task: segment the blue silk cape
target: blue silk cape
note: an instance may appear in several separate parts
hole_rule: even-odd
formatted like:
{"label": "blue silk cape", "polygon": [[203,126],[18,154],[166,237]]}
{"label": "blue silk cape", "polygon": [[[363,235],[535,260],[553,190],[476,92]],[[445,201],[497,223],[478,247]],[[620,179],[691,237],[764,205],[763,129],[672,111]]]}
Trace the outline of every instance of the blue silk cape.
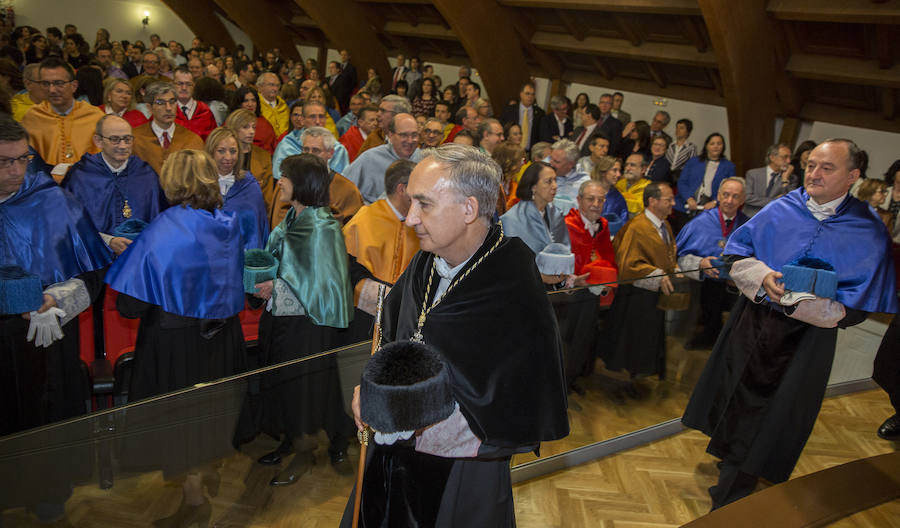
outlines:
{"label": "blue silk cape", "polygon": [[[692,254],[704,258],[708,256],[720,257],[724,251],[718,244],[722,238],[722,227],[719,220],[719,208],[716,207],[702,212],[686,224],[676,237],[676,242],[679,257],[686,254]],[[739,227],[748,221],[748,217],[743,212],[739,211],[735,217],[735,225],[731,232],[732,236]]]}
{"label": "blue silk cape", "polygon": [[235,213],[237,222],[239,223],[244,249],[261,249],[265,248],[269,232],[269,222],[265,204],[261,190],[257,181],[251,174],[247,173],[243,178],[237,179],[224,198],[224,211]]}
{"label": "blue silk cape", "polygon": [[757,258],[776,271],[800,257],[818,258],[833,264],[838,277],[837,301],[851,308],[868,312],[897,312],[897,304],[894,265],[891,258],[891,241],[884,225],[867,204],[849,196],[839,205],[835,215],[822,221],[817,220],[805,206],[809,196],[802,187],[770,203],[734,232],[726,246],[724,254]]}
{"label": "blue silk cape", "polygon": [[626,201],[620,191],[613,186],[611,186],[607,194],[601,214],[614,213],[624,222],[627,222],[630,217],[629,214]]}
{"label": "blue silk cape", "polygon": [[148,223],[169,205],[160,186],[158,176],[151,166],[136,156],[130,156],[125,169],[115,177],[100,153],[86,154],[75,164],[69,170],[61,185],[79,199],[100,232],[110,234],[127,219],[122,214],[124,199],[118,189],[124,192],[132,212],[132,217]]}
{"label": "blue silk cape", "polygon": [[37,157],[28,165],[23,184],[15,194],[0,205],[0,266],[17,266],[39,276],[44,287],[105,267],[112,261],[112,253],[99,236],[98,231],[83,207],[74,196],[58,186],[45,170],[46,164]]}
{"label": "blue silk cape", "polygon": [[174,206],[161,213],[144,230],[141,235],[116,260],[107,273],[105,280],[113,289],[150,304],[160,306],[164,311],[181,316],[203,319],[221,319],[231,317],[244,308],[244,295],[242,282],[243,250],[238,222],[235,215],[218,209],[212,212],[192,208],[188,206]]}

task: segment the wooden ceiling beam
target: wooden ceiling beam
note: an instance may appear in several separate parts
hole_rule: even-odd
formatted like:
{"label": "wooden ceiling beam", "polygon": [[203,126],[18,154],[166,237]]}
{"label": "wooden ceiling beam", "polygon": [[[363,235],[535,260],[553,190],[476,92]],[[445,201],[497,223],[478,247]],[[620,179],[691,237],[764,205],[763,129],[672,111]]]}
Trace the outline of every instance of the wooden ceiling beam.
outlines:
{"label": "wooden ceiling beam", "polygon": [[774,43],[775,29],[765,9],[766,0],[745,0],[738,2],[728,2],[720,0],[697,0],[710,36],[723,86],[725,103],[728,115],[731,157],[737,166],[737,173],[742,174],[750,168],[756,166],[773,139],[777,99],[774,87],[776,79],[776,67]]}
{"label": "wooden ceiling beam", "polygon": [[842,106],[817,103],[806,103],[801,111],[800,118],[809,121],[818,121],[839,124],[861,128],[877,130],[896,133],[900,133],[900,121],[885,119],[883,112],[865,111],[847,108]]}
{"label": "wooden ceiling beam", "polygon": [[882,102],[881,106],[884,119],[889,120],[895,119],[896,115],[896,108],[897,94],[898,90],[889,88],[882,88],[881,92]]}
{"label": "wooden ceiling beam", "polygon": [[646,60],[657,62],[688,65],[702,67],[718,67],[716,57],[712,51],[700,52],[692,45],[646,42],[637,47],[627,41],[620,39],[590,36],[579,42],[573,36],[547,32],[539,31],[531,37],[531,44],[542,49],[566,52],[596,55],[636,60]]}
{"label": "wooden ceiling beam", "polygon": [[293,40],[278,15],[268,3],[260,2],[252,4],[241,0],[213,0],[251,39],[258,52],[263,52],[275,48],[279,48],[283,57],[287,59],[300,59],[300,55],[295,46],[285,46]]}
{"label": "wooden ceiling beam", "polygon": [[887,2],[849,2],[845,0],[771,0],[766,8],[776,19],[818,22],[829,22],[867,24],[878,24],[895,25],[900,24],[900,5],[897,1]]}
{"label": "wooden ceiling beam", "polygon": [[454,31],[446,28],[438,24],[427,24],[421,23],[415,26],[407,22],[393,21],[387,21],[380,30],[386,33],[410,37],[454,41],[459,40]]}
{"label": "wooden ceiling beam", "polygon": [[473,66],[478,69],[491,102],[495,115],[499,115],[507,101],[517,97],[521,86],[529,77],[529,69],[524,57],[518,36],[509,23],[510,17],[509,12],[498,4],[496,0],[480,0],[476,2],[460,2],[456,0],[434,0],[433,4],[451,27],[471,59]]}
{"label": "wooden ceiling beam", "polygon": [[688,16],[680,16],[678,20],[684,34],[694,45],[699,53],[707,51],[708,47],[707,43],[697,24],[701,22],[696,17]]}
{"label": "wooden ceiling beam", "polygon": [[506,7],[523,8],[569,9],[578,10],[634,13],[653,14],[686,15],[701,15],[700,10],[696,0],[498,0],[498,3]]}
{"label": "wooden ceiling beam", "polygon": [[[224,46],[228,49],[234,49],[236,44],[221,20],[212,13],[217,10],[215,2],[211,0],[163,0],[164,4],[172,10],[188,27],[193,33],[203,41],[219,47]],[[253,50],[245,50],[250,54]]]}
{"label": "wooden ceiling beam", "polygon": [[296,4],[308,14],[317,24],[327,39],[340,48],[348,50],[352,62],[360,78],[365,79],[367,68],[374,68],[384,84],[391,79],[391,72],[386,49],[376,35],[380,28],[373,25],[375,18],[369,11],[373,10],[367,5],[351,0],[330,0],[326,2],[315,0],[295,0]]}
{"label": "wooden ceiling beam", "polygon": [[603,76],[607,80],[614,80],[614,74],[613,70],[609,64],[602,58],[597,56],[592,57],[592,62],[595,67]]}
{"label": "wooden ceiling beam", "polygon": [[896,33],[893,33],[891,27],[878,24],[875,28],[875,46],[880,69],[888,69],[892,67],[894,63],[894,49],[897,45],[896,38]]}
{"label": "wooden ceiling beam", "polygon": [[634,27],[630,19],[626,16],[615,12],[612,17],[615,24],[626,38],[633,46],[637,47],[641,45],[643,40],[640,35]]}
{"label": "wooden ceiling beam", "polygon": [[579,41],[583,41],[587,35],[587,30],[581,22],[565,10],[560,10],[558,14],[567,31]]}
{"label": "wooden ceiling beam", "polygon": [[658,67],[653,63],[645,61],[643,64],[647,72],[660,88],[665,88],[667,84],[665,77]]}
{"label": "wooden ceiling beam", "polygon": [[900,65],[895,65],[886,69],[880,68],[878,62],[873,60],[862,60],[851,58],[794,53],[787,62],[786,70],[796,78],[813,79],[849,84],[895,88],[900,88]]}
{"label": "wooden ceiling beam", "polygon": [[710,82],[713,86],[716,92],[720,97],[724,97],[724,91],[721,80],[718,74],[717,70],[710,68],[705,68],[704,70]]}

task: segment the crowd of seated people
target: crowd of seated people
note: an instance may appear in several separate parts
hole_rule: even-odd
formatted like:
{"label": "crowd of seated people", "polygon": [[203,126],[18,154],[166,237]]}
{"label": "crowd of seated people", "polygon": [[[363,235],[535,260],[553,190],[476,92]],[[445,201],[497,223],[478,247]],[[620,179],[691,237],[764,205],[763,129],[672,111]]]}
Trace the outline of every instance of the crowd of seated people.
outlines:
{"label": "crowd of seated people", "polygon": [[[724,246],[685,258],[679,233],[693,222],[715,217],[740,223],[802,185],[813,143],[771,146],[763,166],[738,178],[721,133],[711,132],[702,145],[691,142],[692,120],[678,118],[672,138],[666,131],[671,117],[663,110],[644,115],[623,110],[623,93],[551,98],[548,113],[536,104],[534,82],[527,82],[496,118],[470,68],[460,66],[456,83],[447,85],[416,57],[398,56],[390,79],[379,79],[372,67],[359,76],[346,49],[321,72],[315,60],[284,59],[277,48],[251,57],[241,45],[232,51],[207,45],[195,37],[190,47],[152,35],[149,42],[116,40],[102,27],[91,45],[72,24],[63,31],[22,26],[0,39],[0,168],[0,220],[29,195],[33,214],[0,224],[0,238],[29,246],[0,248],[0,264],[40,277],[44,301],[25,312],[30,318],[0,314],[0,338],[20,355],[58,353],[65,363],[53,376],[74,376],[79,356],[79,321],[112,310],[141,323],[129,346],[134,352],[132,399],[154,395],[253,368],[311,354],[364,338],[374,312],[373,285],[393,283],[419,248],[414,232],[402,223],[410,206],[405,186],[424,149],[451,142],[469,145],[490,154],[503,170],[496,215],[508,235],[522,238],[533,252],[548,291],[577,288],[583,293],[556,312],[571,322],[562,328],[569,389],[581,393],[577,378],[591,372],[597,356],[611,369],[665,378],[664,297],[675,291],[670,277],[701,261],[711,280],[719,278],[710,263]],[[279,449],[260,458],[260,464],[278,464],[289,451],[303,452],[272,484],[291,484],[312,465],[307,437],[324,428],[330,438],[330,463],[342,468],[352,424],[339,405],[314,407],[303,398],[316,391],[329,393],[331,404],[341,400],[334,359],[321,358],[299,370],[280,372],[247,399],[246,418],[234,441],[246,442],[262,431],[282,439]],[[41,387],[3,397],[0,406],[16,415],[0,435],[83,413],[88,394],[48,390],[54,413],[21,405],[41,394]],[[900,160],[880,179],[858,185],[859,198],[875,207],[896,244],[900,243]],[[180,518],[208,516],[206,460],[191,461]],[[247,286],[241,276],[244,252],[267,253],[280,261],[278,274]],[[598,354],[597,308],[611,305],[607,347]],[[709,287],[704,296],[718,318],[735,300]],[[711,324],[691,342],[709,348],[722,324]],[[189,275],[203,279],[170,282],[170,288],[154,292],[154,281]],[[23,230],[47,232],[27,243],[10,235]],[[248,356],[244,339],[258,338],[259,353]],[[574,268],[552,266],[568,254],[574,255]],[[221,255],[218,261],[189,257],[205,251]],[[653,314],[639,325],[631,315],[636,311]],[[228,350],[224,356],[204,353],[212,348]],[[117,330],[107,323],[101,341]],[[630,284],[615,288],[617,276]]]}

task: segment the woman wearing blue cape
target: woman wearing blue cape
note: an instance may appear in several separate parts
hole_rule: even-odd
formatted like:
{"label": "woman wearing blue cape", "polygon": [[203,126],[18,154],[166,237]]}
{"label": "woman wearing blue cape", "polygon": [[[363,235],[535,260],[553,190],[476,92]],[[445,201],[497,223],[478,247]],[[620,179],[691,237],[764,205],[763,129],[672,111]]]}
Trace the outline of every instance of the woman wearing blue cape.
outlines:
{"label": "woman wearing blue cape", "polygon": [[[128,400],[135,401],[228,376],[245,369],[246,351],[238,314],[244,306],[242,279],[243,245],[236,214],[223,211],[215,164],[209,155],[199,150],[181,150],[168,157],[160,174],[162,187],[171,207],[156,217],[111,266],[105,281],[118,293],[117,308],[124,317],[140,319]],[[171,399],[136,407],[128,413],[129,423],[120,456],[124,467],[162,468],[165,479],[184,477],[184,498],[175,515],[156,521],[157,526],[186,526],[199,521],[204,526],[212,511],[203,486],[214,496],[218,488],[218,474],[208,465],[233,451],[230,434],[220,432],[233,429],[235,418],[220,408],[224,403],[194,397],[189,407]]]}

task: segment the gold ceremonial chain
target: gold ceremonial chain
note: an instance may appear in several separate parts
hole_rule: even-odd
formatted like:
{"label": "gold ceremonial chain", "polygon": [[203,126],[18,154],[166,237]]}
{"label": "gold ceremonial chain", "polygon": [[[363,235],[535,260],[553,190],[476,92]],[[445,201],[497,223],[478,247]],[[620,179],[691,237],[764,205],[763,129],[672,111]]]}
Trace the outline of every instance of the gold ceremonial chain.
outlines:
{"label": "gold ceremonial chain", "polygon": [[427,305],[433,278],[436,271],[435,256],[432,261],[432,266],[425,292],[425,296],[423,300],[422,309],[418,318],[418,324],[416,330],[410,340],[419,343],[424,343],[424,339],[422,333],[422,329],[425,323],[427,316],[459,282],[463,280],[491,254],[495,251],[504,237],[502,223],[497,222],[500,229],[500,234],[498,239],[490,249],[483,255],[460,277],[452,281],[440,297],[429,307]]}
{"label": "gold ceremonial chain", "polygon": [[124,205],[122,211],[123,217],[127,219],[131,217],[133,212],[132,209],[128,203],[127,198],[124,202]]}

